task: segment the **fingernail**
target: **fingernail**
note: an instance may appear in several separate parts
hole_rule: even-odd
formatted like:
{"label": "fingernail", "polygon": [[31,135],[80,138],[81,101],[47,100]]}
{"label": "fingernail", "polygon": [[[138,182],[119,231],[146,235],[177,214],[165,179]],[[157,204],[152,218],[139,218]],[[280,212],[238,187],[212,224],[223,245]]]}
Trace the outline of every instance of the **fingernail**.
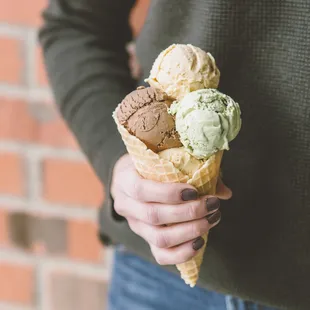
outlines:
{"label": "fingernail", "polygon": [[213,224],[217,222],[221,219],[221,213],[222,212],[218,211],[212,214],[207,216],[206,218],[209,223],[209,224]]}
{"label": "fingernail", "polygon": [[198,238],[194,240],[192,244],[192,248],[196,251],[202,248],[205,242],[203,238],[202,237],[198,237]]}
{"label": "fingernail", "polygon": [[220,200],[216,197],[209,197],[208,199],[207,197],[206,203],[206,207],[208,212],[211,212],[216,210],[219,209],[220,205]]}
{"label": "fingernail", "polygon": [[196,190],[190,189],[184,189],[181,193],[181,197],[183,201],[196,200],[198,197],[198,192]]}

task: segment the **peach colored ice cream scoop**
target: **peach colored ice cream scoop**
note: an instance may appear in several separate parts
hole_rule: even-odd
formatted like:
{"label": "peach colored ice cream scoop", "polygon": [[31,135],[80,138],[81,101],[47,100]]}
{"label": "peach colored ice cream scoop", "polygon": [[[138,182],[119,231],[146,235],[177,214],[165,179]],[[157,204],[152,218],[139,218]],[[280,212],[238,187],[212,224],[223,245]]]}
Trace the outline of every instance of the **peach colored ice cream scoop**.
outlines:
{"label": "peach colored ice cream scoop", "polygon": [[188,44],[172,44],[158,55],[154,63],[150,72],[150,76],[146,80],[151,86],[160,89],[168,94],[168,96],[174,99],[180,99],[190,92],[200,89],[207,88],[217,88],[219,83],[220,72],[216,65],[215,61],[212,55],[195,46]]}

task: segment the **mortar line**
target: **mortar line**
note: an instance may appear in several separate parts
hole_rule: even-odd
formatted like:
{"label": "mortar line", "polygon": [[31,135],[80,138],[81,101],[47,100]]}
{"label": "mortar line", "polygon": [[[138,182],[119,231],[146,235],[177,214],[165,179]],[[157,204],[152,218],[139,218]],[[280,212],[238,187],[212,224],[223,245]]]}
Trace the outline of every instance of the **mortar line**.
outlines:
{"label": "mortar line", "polygon": [[71,161],[73,160],[79,162],[86,162],[86,157],[81,151],[67,148],[56,148],[51,146],[45,145],[39,145],[28,143],[23,143],[12,141],[0,141],[0,151],[9,152],[14,152],[25,155],[30,156],[41,159],[42,158],[64,159],[65,160]]}
{"label": "mortar line", "polygon": [[21,85],[15,86],[17,85],[12,85],[4,83],[0,83],[0,96],[3,96],[12,99],[17,99],[24,100],[28,102],[35,102],[46,103],[46,104],[53,100],[53,96],[51,91],[47,86],[46,88],[40,87],[34,87],[30,89],[25,86]]}
{"label": "mortar line", "polygon": [[97,279],[107,281],[110,279],[110,274],[105,263],[103,262],[97,264],[87,261],[78,261],[70,259],[71,258],[50,256],[48,254],[44,255],[36,256],[19,250],[13,249],[9,249],[0,247],[0,262],[8,262],[12,264],[18,264],[26,266],[31,266],[35,267],[39,264],[41,264],[43,274],[48,274],[54,271],[63,272],[93,279]]}
{"label": "mortar line", "polygon": [[7,210],[15,212],[26,212],[26,213],[59,218],[67,220],[81,220],[90,221],[96,223],[98,220],[98,209],[93,208],[91,209],[83,207],[77,207],[49,205],[45,203],[44,204],[36,202],[30,202],[23,200],[17,200],[12,202],[10,198],[0,197],[0,210]]}
{"label": "mortar line", "polygon": [[41,187],[42,183],[40,179],[41,179],[41,173],[40,168],[41,162],[39,161],[41,160],[36,157],[32,156],[31,152],[27,152],[25,158],[26,156],[27,166],[27,173],[26,177],[28,189],[28,197],[30,204],[35,202],[35,201],[41,197],[42,188]]}
{"label": "mortar line", "polygon": [[[8,303],[0,301],[0,310],[34,310],[37,308],[33,307],[29,306],[29,307],[24,305],[20,306],[22,305],[16,305],[13,303]],[[44,310],[39,308],[38,308],[38,310]]]}
{"label": "mortar line", "polygon": [[22,38],[26,35],[24,34],[29,31],[29,30],[34,31],[38,28],[36,27],[29,26],[23,25],[19,25],[1,21],[0,24],[0,35],[1,35],[14,38]]}
{"label": "mortar line", "polygon": [[36,276],[35,280],[36,286],[36,295],[35,297],[37,309],[43,310],[44,309],[44,301],[46,297],[45,287],[44,283],[43,274],[43,264],[41,259],[38,264],[36,266]]}

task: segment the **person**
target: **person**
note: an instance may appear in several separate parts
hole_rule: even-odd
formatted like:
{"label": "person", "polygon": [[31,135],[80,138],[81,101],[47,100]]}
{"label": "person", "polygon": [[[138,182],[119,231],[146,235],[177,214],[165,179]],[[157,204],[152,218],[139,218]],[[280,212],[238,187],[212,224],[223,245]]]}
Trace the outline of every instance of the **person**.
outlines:
{"label": "person", "polygon": [[[127,43],[133,40],[128,20],[135,0],[50,0],[43,14],[44,23],[40,30],[39,37],[43,50],[49,78],[60,111],[105,187],[106,198],[100,213],[100,237],[102,242],[117,247],[109,299],[109,309],[282,309],[310,309],[308,286],[310,275],[310,90],[310,35],[310,3],[305,1],[163,0],[151,0],[146,22],[136,41],[136,52],[141,68],[141,76],[137,79],[132,78],[128,64]],[[189,43],[208,51],[214,56],[221,71],[220,90],[238,101],[242,111],[243,126],[238,138],[231,144],[231,150],[225,154],[222,166],[223,182],[219,183],[217,197],[198,197],[196,190],[186,184],[162,184],[142,179],[136,172],[122,142],[111,115],[116,106],[126,95],[144,82],[157,55],[172,43]],[[211,228],[211,232],[197,288],[190,288],[184,284],[173,265],[192,257],[203,243],[200,236]],[[232,187],[232,193],[225,183]]]}

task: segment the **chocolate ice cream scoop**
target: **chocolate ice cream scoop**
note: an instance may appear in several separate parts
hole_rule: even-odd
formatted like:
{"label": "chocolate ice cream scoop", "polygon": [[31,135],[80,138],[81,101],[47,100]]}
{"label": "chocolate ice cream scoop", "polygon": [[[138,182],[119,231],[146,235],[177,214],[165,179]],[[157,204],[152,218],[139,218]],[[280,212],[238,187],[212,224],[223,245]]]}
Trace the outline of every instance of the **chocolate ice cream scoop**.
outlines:
{"label": "chocolate ice cream scoop", "polygon": [[167,108],[172,104],[165,93],[152,87],[140,87],[126,96],[118,107],[117,114],[118,121],[133,135],[145,143],[147,147],[155,152],[158,152],[167,149],[182,146],[178,134],[175,129],[174,117],[168,114]]}

